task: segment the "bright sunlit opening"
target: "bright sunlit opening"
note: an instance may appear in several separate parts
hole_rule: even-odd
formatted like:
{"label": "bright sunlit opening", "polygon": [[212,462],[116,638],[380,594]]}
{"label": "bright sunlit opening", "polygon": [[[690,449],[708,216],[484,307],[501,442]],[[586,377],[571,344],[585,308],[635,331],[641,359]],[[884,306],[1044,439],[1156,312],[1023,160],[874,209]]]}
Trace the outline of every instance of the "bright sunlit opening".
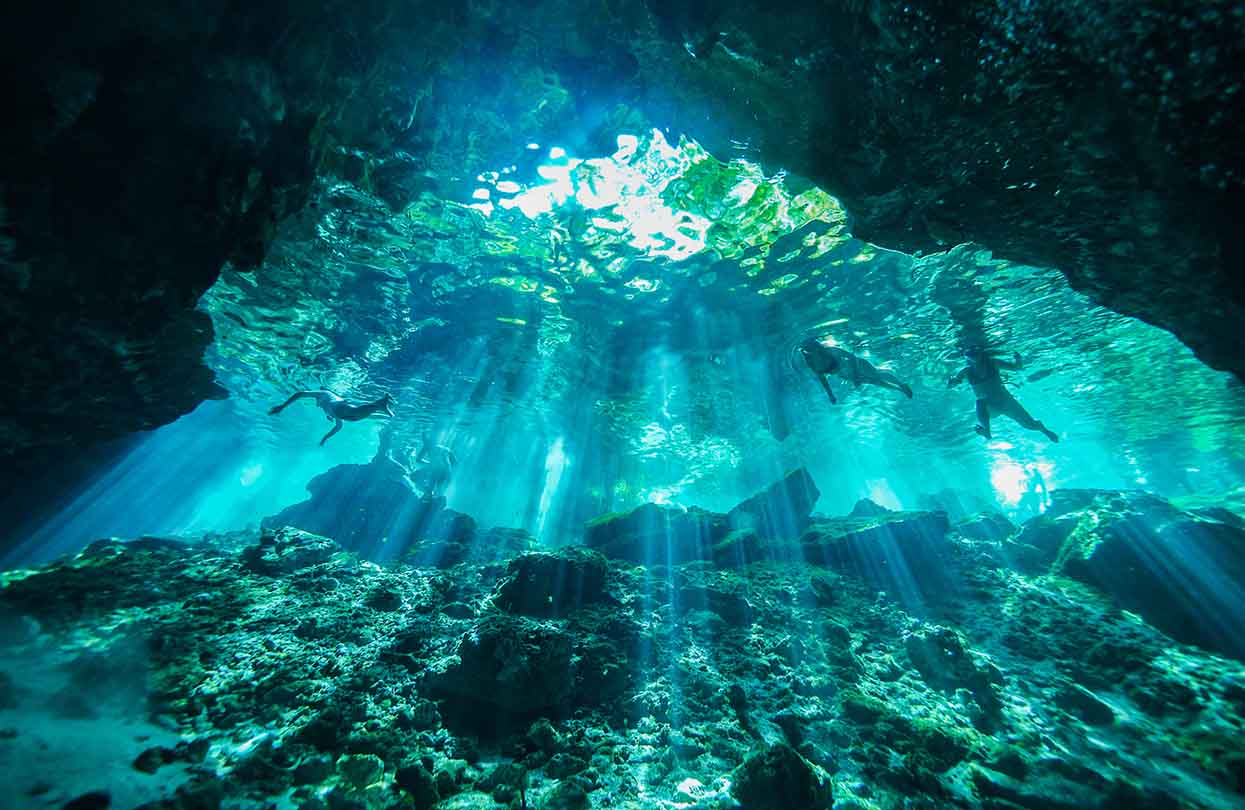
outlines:
{"label": "bright sunlit opening", "polygon": [[[689,165],[706,157],[703,152],[669,144],[658,130],[652,130],[643,152],[638,137],[624,134],[617,137],[618,150],[610,157],[585,160],[569,157],[564,149],[555,146],[549,150],[549,162],[535,168],[542,182],[526,187],[509,180],[494,183],[495,190],[511,195],[496,202],[496,208],[516,210],[533,221],[572,203],[585,210],[599,212],[589,220],[592,229],[625,236],[628,244],[648,256],[682,261],[704,250],[712,221],[700,215],[671,207],[662,197],[671,181],[682,174]],[[743,181],[732,192],[741,200],[750,198],[757,188],[753,181]],[[490,199],[490,188],[479,188],[472,197],[482,201]],[[496,209],[481,202],[471,205],[490,217]],[[484,181],[495,180],[496,172],[480,175]]]}

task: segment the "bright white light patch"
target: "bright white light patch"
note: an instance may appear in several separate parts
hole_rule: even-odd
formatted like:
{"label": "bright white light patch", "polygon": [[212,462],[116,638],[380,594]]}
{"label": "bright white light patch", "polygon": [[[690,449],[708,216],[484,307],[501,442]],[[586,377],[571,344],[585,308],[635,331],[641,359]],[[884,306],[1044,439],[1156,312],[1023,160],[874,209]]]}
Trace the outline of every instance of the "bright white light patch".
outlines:
{"label": "bright white light patch", "polygon": [[[535,172],[544,182],[521,190],[519,185],[504,181],[497,184],[497,190],[516,195],[498,202],[500,209],[517,209],[531,220],[573,202],[584,210],[604,212],[588,220],[593,228],[626,238],[629,245],[649,256],[662,256],[674,261],[684,260],[704,250],[712,222],[703,216],[672,208],[661,198],[668,184],[683,173],[688,166],[705,157],[699,150],[670,145],[661,133],[654,130],[645,144],[646,150],[640,151],[640,139],[633,135],[618,135],[618,149],[611,157],[586,160],[569,157],[561,147],[552,147],[549,152],[551,163],[539,165]],[[756,190],[754,186],[738,190],[749,195]]]}
{"label": "bright white light patch", "polygon": [[1028,476],[1020,465],[1009,459],[998,457],[992,465],[990,474],[992,487],[1001,501],[1010,506],[1016,506],[1028,487]]}
{"label": "bright white light patch", "polygon": [[896,510],[902,509],[902,504],[886,479],[867,480],[869,499],[876,503],[889,509]]}
{"label": "bright white light patch", "polygon": [[262,464],[255,463],[247,466],[242,469],[239,477],[239,484],[244,487],[249,487],[262,476],[264,469]]}

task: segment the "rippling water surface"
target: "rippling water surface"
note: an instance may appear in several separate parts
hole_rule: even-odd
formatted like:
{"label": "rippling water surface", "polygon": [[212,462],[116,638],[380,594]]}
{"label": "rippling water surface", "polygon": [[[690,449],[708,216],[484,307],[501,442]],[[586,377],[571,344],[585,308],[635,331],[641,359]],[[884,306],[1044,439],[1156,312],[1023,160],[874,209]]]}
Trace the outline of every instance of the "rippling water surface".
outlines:
{"label": "rippling water surface", "polygon": [[[923,496],[952,486],[1012,508],[1039,473],[1048,485],[1146,486],[1174,496],[1225,490],[1245,472],[1245,395],[1229,376],[1205,368],[1170,334],[1090,304],[1054,270],[1012,265],[971,244],[916,258],[853,239],[849,215],[832,196],[791,176],[769,175],[747,160],[720,161],[689,140],[673,144],[656,132],[620,136],[616,154],[585,159],[545,145],[518,146],[516,164],[481,175],[469,199],[445,199],[429,191],[402,212],[350,184],[320,189],[320,204],[286,226],[264,268],[251,274],[229,270],[202,301],[218,330],[211,361],[237,401],[238,420],[279,459],[291,444],[315,444],[320,429],[264,413],[294,389],[327,387],[353,399],[391,390],[400,403],[385,438],[403,455],[430,429],[463,460],[452,496],[461,509],[531,524],[574,485],[576,505],[564,504],[568,518],[651,499],[723,508],[793,465],[807,464],[823,489],[822,511],[841,511],[863,495],[891,505],[918,506]],[[947,387],[967,343],[986,343],[1025,362],[1006,379],[1019,400],[1063,437],[1057,446],[1000,418],[989,444],[974,434],[972,392]],[[875,387],[853,391],[837,380],[838,406],[831,406],[793,348],[806,334],[816,334],[892,370],[915,389],[913,400]],[[333,452],[370,457],[383,424],[377,421],[335,437]]]}

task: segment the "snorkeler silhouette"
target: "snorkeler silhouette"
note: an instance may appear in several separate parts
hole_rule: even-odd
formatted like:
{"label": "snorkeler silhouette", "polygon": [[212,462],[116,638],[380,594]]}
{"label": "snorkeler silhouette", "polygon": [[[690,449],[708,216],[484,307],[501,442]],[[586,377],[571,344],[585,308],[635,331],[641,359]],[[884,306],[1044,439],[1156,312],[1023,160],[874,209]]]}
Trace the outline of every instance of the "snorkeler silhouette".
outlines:
{"label": "snorkeler silhouette", "polygon": [[990,423],[992,411],[1005,415],[1026,429],[1043,432],[1052,442],[1059,442],[1059,437],[1041,422],[1030,415],[1004,386],[999,369],[1014,370],[1021,368],[1021,357],[1016,353],[1013,361],[999,360],[981,347],[974,345],[964,351],[966,366],[950,379],[947,387],[954,387],[967,378],[977,398],[976,411],[978,423],[974,428],[978,434],[988,439],[992,438]]}
{"label": "snorkeler silhouette", "polygon": [[1024,469],[1026,476],[1026,490],[1019,499],[1017,509],[1020,513],[1035,516],[1040,514],[1049,506],[1050,500],[1049,491],[1045,479],[1037,465],[1029,462]]}
{"label": "snorkeler silhouette", "polygon": [[319,441],[321,446],[332,436],[342,429],[343,421],[359,421],[380,412],[393,416],[391,395],[387,392],[377,400],[356,405],[351,404],[332,392],[325,390],[318,391],[301,391],[294,394],[282,404],[269,409],[269,415],[276,415],[299,398],[312,398],[325,414],[327,419],[335,422],[334,427]]}
{"label": "snorkeler silhouette", "polygon": [[431,433],[424,432],[419,452],[415,456],[415,463],[424,465],[410,471],[408,475],[411,481],[425,498],[433,497],[448,484],[452,475],[452,468],[457,462],[455,455],[448,448],[435,444]]}
{"label": "snorkeler silhouette", "polygon": [[893,373],[877,369],[869,362],[841,348],[827,346],[811,336],[800,343],[799,348],[807,365],[813,372],[833,403],[838,402],[826,379],[826,375],[835,374],[859,388],[864,383],[893,389],[901,392],[911,399],[913,395],[911,388],[896,377]]}

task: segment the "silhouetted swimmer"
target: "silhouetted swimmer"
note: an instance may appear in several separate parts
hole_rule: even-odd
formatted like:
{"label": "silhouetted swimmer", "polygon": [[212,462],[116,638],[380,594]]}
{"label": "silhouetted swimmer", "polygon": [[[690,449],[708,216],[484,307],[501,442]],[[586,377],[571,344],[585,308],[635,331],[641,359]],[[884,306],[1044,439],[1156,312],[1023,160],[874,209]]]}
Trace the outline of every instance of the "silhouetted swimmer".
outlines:
{"label": "silhouetted swimmer", "polygon": [[1026,429],[1042,432],[1053,442],[1059,442],[1059,437],[1041,422],[1030,415],[1004,386],[999,369],[1016,370],[1022,366],[1019,354],[1015,354],[1013,362],[996,358],[979,346],[972,346],[965,351],[966,366],[949,380],[949,387],[953,387],[967,379],[977,397],[976,410],[978,422],[974,430],[987,439],[992,439],[990,424],[992,413],[1006,415]]}
{"label": "silhouetted swimmer", "polygon": [[800,344],[799,348],[807,365],[813,372],[833,403],[838,402],[826,379],[826,375],[834,374],[858,387],[864,384],[875,385],[900,391],[910,399],[913,395],[911,388],[896,377],[893,373],[877,369],[868,361],[840,348],[828,346],[813,338],[807,338]]}
{"label": "silhouetted swimmer", "polygon": [[275,415],[300,398],[312,398],[324,413],[329,421],[335,422],[334,427],[319,441],[321,446],[332,436],[341,430],[344,421],[359,421],[377,413],[384,413],[389,416],[393,416],[391,395],[386,393],[377,400],[360,404],[351,404],[329,390],[301,391],[294,394],[283,403],[270,409],[269,414]]}
{"label": "silhouetted swimmer", "polygon": [[452,476],[453,468],[457,463],[455,455],[447,448],[436,444],[430,433],[425,433],[422,438],[421,446],[415,457],[415,463],[423,465],[409,472],[409,479],[425,498],[436,496],[449,482]]}
{"label": "silhouetted swimmer", "polygon": [[1030,463],[1025,466],[1026,479],[1026,490],[1019,500],[1017,506],[1018,510],[1023,513],[1035,515],[1041,514],[1049,504],[1049,491],[1042,473],[1036,464]]}

